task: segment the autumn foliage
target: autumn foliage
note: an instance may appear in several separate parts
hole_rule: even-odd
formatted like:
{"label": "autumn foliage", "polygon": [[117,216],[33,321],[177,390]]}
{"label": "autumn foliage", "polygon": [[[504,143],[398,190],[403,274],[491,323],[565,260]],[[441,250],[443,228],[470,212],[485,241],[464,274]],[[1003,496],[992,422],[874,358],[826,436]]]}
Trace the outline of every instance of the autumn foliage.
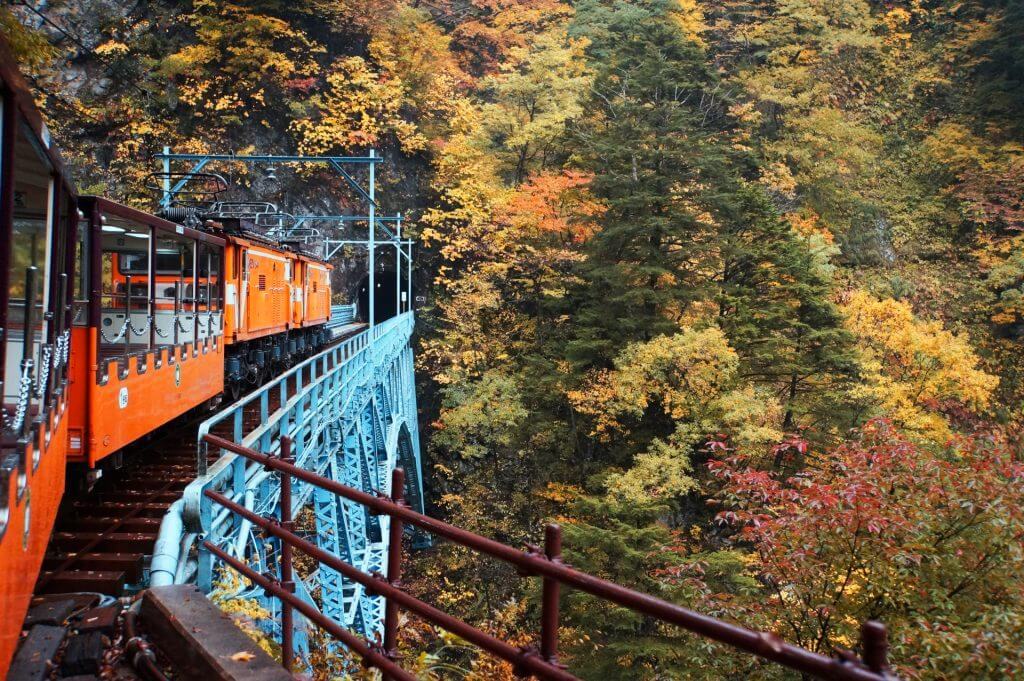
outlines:
{"label": "autumn foliage", "polygon": [[[854,647],[860,621],[881,618],[889,627],[895,668],[906,678],[1011,678],[1024,675],[1022,439],[1024,420],[1024,209],[1020,189],[1024,176],[1024,11],[1014,2],[747,0],[442,0],[426,3],[385,0],[138,3],[77,0],[46,5],[77,43],[22,7],[0,9],[0,26],[24,61],[84,193],[105,193],[148,209],[149,156],[167,144],[181,151],[267,151],[361,155],[373,147],[389,160],[379,179],[384,212],[405,212],[404,234],[417,238],[417,355],[431,513],[514,545],[536,540],[545,520],[564,524],[569,560],[581,568],[709,613],[768,630],[822,653]],[[574,593],[566,595],[561,659],[587,679],[793,678],[772,666]],[[418,554],[409,582],[419,595],[520,644],[531,642],[539,615],[533,587],[508,569],[444,544]],[[402,644],[404,660],[424,678],[507,679],[513,671],[444,633],[410,621]],[[359,203],[334,176],[286,173],[276,186],[234,167],[231,180],[302,212],[354,212]],[[323,658],[314,674],[325,679],[352,661]],[[360,256],[347,253],[344,267],[361,274]]]}

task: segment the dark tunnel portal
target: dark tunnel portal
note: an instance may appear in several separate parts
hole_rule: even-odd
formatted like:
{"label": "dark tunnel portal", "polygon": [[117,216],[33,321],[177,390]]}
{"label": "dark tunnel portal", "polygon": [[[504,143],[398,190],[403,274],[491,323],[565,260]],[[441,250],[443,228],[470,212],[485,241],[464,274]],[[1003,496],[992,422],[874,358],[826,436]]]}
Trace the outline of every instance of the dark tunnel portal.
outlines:
{"label": "dark tunnel portal", "polygon": [[[397,314],[396,301],[396,279],[394,270],[387,270],[376,274],[375,281],[376,286],[375,301],[375,322],[379,323]],[[367,275],[360,280],[357,292],[358,310],[359,319],[365,322],[369,322],[369,276]],[[402,289],[404,293],[406,283],[403,271]],[[403,301],[403,310],[407,303]]]}

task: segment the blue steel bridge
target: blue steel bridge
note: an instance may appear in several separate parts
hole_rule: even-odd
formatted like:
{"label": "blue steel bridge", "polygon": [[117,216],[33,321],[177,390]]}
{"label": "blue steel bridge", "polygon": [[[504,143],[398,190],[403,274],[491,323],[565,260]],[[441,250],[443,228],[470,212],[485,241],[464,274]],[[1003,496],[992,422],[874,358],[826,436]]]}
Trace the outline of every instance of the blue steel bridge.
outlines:
{"label": "blue steel bridge", "polygon": [[[296,465],[359,490],[390,495],[391,472],[399,466],[407,472],[406,497],[413,510],[424,510],[412,349],[413,313],[408,311],[370,327],[297,366],[203,422],[199,428],[199,475],[164,519],[151,563],[150,586],[194,582],[206,593],[224,585],[217,562],[198,539],[203,538],[262,573],[277,575],[280,564],[280,541],[263,536],[252,524],[213,505],[204,492],[216,490],[263,517],[282,517],[280,477],[230,451],[210,452],[201,438],[210,432],[263,452],[279,452],[282,435],[291,439]],[[292,516],[312,520],[310,530],[318,546],[366,573],[386,573],[390,516],[372,516],[364,506],[301,482],[293,487]],[[296,575],[296,594],[333,620],[373,641],[382,630],[383,601],[324,565],[311,573]],[[238,589],[220,596],[257,600],[271,616],[261,624],[276,638],[280,636],[279,600],[265,596],[262,589]],[[296,626],[296,645],[301,654],[306,650],[305,627]],[[347,306],[334,309],[343,324],[353,311]]]}

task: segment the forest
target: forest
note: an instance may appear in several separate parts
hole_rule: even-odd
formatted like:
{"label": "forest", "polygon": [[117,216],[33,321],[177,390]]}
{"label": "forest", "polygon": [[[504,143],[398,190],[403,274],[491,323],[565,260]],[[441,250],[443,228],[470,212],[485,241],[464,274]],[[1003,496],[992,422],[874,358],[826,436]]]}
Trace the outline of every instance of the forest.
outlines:
{"label": "forest", "polygon": [[[167,144],[177,151],[364,154],[373,147],[390,161],[378,187],[387,210],[405,212],[418,249],[417,372],[431,514],[519,547],[539,540],[545,522],[562,524],[569,564],[691,608],[766,631],[826,655],[856,645],[861,621],[878,618],[889,627],[894,671],[905,679],[1024,678],[1024,358],[1024,4],[1010,0],[207,0],[53,0],[0,8],[2,30],[19,54],[82,193],[99,193],[151,210],[150,156]],[[565,593],[562,661],[585,679],[789,679],[786,671],[580,594]],[[406,585],[426,600],[515,642],[532,641],[540,613],[536,583],[451,545],[417,552]],[[513,669],[412,618],[403,626],[403,658],[424,679],[514,679]],[[347,207],[336,176],[290,173],[274,189],[283,203],[336,212]],[[319,679],[339,674],[336,660],[314,672]]]}

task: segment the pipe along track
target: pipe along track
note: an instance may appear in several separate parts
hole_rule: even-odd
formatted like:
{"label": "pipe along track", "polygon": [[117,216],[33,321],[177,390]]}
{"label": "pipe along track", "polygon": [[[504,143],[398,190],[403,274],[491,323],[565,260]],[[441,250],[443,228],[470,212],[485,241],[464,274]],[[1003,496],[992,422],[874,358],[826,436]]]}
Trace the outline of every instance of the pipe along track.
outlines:
{"label": "pipe along track", "polygon": [[[181,497],[182,491],[197,475],[196,430],[210,412],[192,412],[160,428],[143,441],[132,444],[121,453],[121,468],[105,470],[103,475],[89,491],[65,493],[35,590],[36,596],[80,592],[100,593],[118,597],[140,590],[147,582],[148,570],[163,516]],[[231,440],[230,422],[225,421],[213,433]],[[259,425],[257,416],[246,414],[244,427],[247,432]],[[324,351],[362,328],[349,330],[325,346]],[[278,409],[279,391],[270,391],[270,411]],[[175,581],[187,581],[189,569],[186,564],[183,574],[175,575]],[[219,450],[212,448],[210,463],[219,455]]]}

